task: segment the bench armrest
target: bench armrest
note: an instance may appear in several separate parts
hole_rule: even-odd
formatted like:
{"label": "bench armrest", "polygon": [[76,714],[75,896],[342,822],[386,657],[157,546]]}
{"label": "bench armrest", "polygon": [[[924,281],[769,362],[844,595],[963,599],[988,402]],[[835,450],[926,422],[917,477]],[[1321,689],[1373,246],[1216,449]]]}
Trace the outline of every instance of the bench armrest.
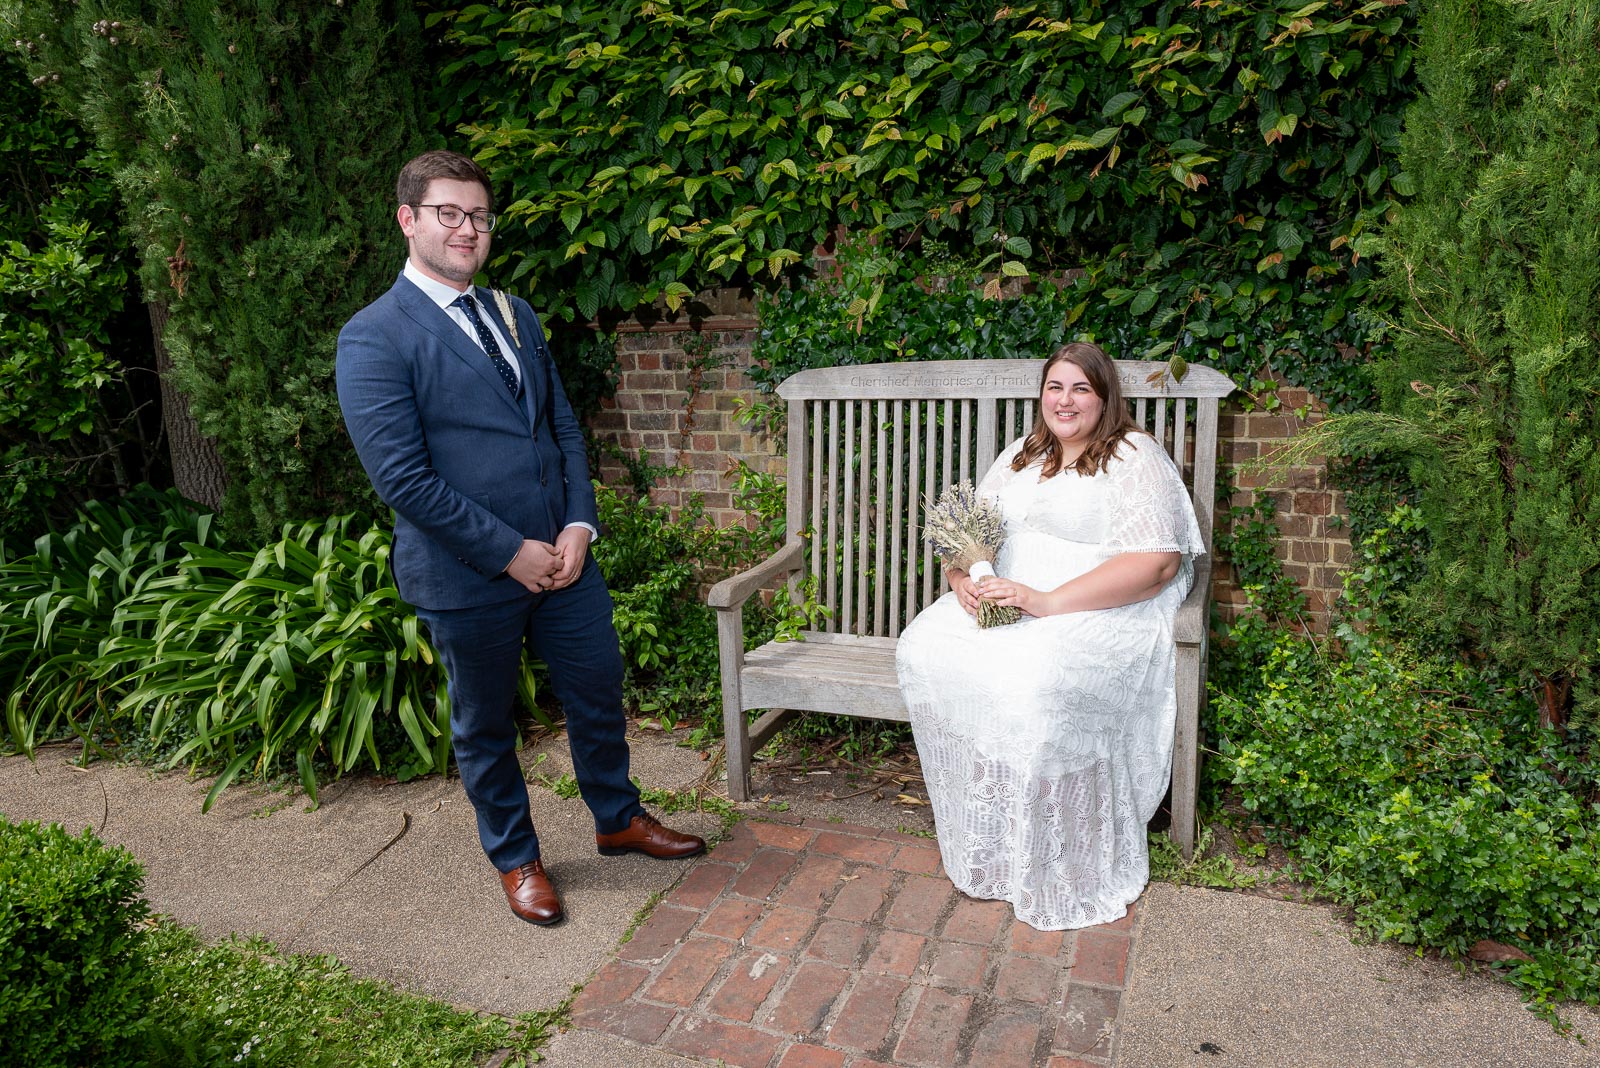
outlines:
{"label": "bench armrest", "polygon": [[716,583],[707,595],[707,605],[715,609],[727,609],[740,607],[758,590],[769,584],[775,579],[803,567],[804,542],[797,538],[790,538],[781,549],[754,567]]}
{"label": "bench armrest", "polygon": [[1212,557],[1208,554],[1194,560],[1194,579],[1192,588],[1177,612],[1174,625],[1174,634],[1177,644],[1201,645],[1209,625],[1209,609],[1211,597],[1211,587]]}

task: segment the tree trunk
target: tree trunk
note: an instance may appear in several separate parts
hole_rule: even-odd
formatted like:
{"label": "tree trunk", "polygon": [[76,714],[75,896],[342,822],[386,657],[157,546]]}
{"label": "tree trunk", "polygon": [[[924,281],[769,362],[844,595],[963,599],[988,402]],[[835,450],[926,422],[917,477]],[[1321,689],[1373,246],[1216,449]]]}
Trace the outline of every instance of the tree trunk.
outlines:
{"label": "tree trunk", "polygon": [[1567,705],[1570,693],[1572,680],[1570,676],[1564,675],[1538,677],[1538,702],[1541,727],[1555,730],[1558,735],[1565,736],[1566,731]]}
{"label": "tree trunk", "polygon": [[227,481],[227,474],[213,439],[201,434],[189,408],[188,401],[171,380],[171,359],[163,339],[169,311],[165,302],[149,302],[148,306],[160,387],[163,421],[167,437],[175,487],[188,499],[215,510],[220,508]]}

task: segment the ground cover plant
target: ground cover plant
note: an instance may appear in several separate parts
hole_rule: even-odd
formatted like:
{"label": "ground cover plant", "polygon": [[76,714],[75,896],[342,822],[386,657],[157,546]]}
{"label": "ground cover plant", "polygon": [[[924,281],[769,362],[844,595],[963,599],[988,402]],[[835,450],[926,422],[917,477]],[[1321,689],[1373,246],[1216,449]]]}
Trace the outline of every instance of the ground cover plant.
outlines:
{"label": "ground cover plant", "polygon": [[125,850],[106,846],[87,830],[74,838],[57,825],[14,824],[0,821],[0,985],[0,1043],[10,1063],[40,1066],[98,1065],[134,1068],[220,1068],[239,1064],[301,1068],[305,1066],[470,1066],[499,1049],[528,1054],[563,1010],[511,1020],[479,1016],[357,977],[332,956],[288,954],[259,939],[229,938],[209,947],[191,931],[149,916],[140,866]]}
{"label": "ground cover plant", "polygon": [[1539,710],[1525,677],[1410,637],[1427,631],[1397,611],[1397,594],[1417,578],[1414,542],[1420,523],[1415,508],[1401,504],[1364,542],[1349,573],[1336,635],[1319,639],[1257,613],[1231,629],[1220,656],[1228,671],[1221,686],[1213,679],[1210,730],[1216,753],[1209,766],[1214,802],[1232,799],[1293,858],[1292,874],[1334,900],[1351,906],[1358,926],[1373,936],[1460,958],[1482,939],[1512,946],[1528,956],[1506,973],[1536,1008],[1553,1017],[1565,998],[1600,1004],[1600,911],[1591,889],[1600,878],[1600,776],[1569,739],[1541,726]]}
{"label": "ground cover plant", "polygon": [[114,502],[90,502],[67,529],[39,537],[32,553],[0,564],[0,685],[4,689],[7,742],[26,753],[40,742],[74,732],[85,740],[110,723],[115,711],[115,696],[99,683],[96,666],[100,643],[109,632],[116,609],[146,576],[165,573],[184,553],[183,544],[207,544],[212,535],[209,517],[188,507],[175,493],[160,494],[146,487]]}
{"label": "ground cover plant", "polygon": [[92,753],[123,747],[172,766],[186,761],[221,771],[206,804],[239,775],[294,775],[315,802],[318,777],[364,767],[401,776],[446,769],[449,754],[448,709],[441,670],[412,613],[400,602],[387,568],[388,531],[344,517],[286,528],[281,539],[254,550],[233,547],[216,532],[210,513],[195,510],[173,492],[144,491],[112,504],[91,504],[68,530],[41,538],[34,553],[0,565],[0,641],[8,742],[28,754],[43,740],[76,733]]}
{"label": "ground cover plant", "polygon": [[[631,464],[634,485],[624,490],[596,483],[602,534],[591,549],[613,595],[615,622],[626,666],[625,699],[630,709],[670,730],[680,723],[693,723],[695,744],[710,744],[721,736],[720,672],[715,614],[705,602],[705,590],[713,582],[758,561],[779,547],[783,533],[783,489],[776,479],[736,462],[730,468],[734,504],[747,512],[747,523],[718,527],[709,519],[697,498],[675,511],[651,502],[648,488],[664,471],[638,459]],[[804,589],[795,598],[784,588],[745,616],[746,642],[760,644],[782,630],[794,635],[817,605]]]}
{"label": "ground cover plant", "polygon": [[515,1020],[471,1014],[376,981],[357,978],[333,956],[285,953],[261,939],[230,938],[209,947],[189,930],[163,923],[149,931],[143,951],[155,992],[149,1003],[152,1063],[173,1068],[222,1068],[237,1064],[279,1068],[369,1066],[428,1068],[476,1065],[496,1050],[511,1049],[527,1056],[545,1036],[549,1020],[537,1013]]}
{"label": "ground cover plant", "polygon": [[1332,657],[1307,638],[1283,636],[1269,655],[1254,694],[1218,694],[1214,700],[1219,764],[1244,808],[1276,834],[1296,861],[1297,875],[1354,910],[1358,925],[1374,936],[1461,957],[1483,938],[1515,946],[1533,958],[1512,968],[1509,976],[1535,1004],[1548,1009],[1567,998],[1600,1004],[1600,920],[1591,890],[1600,876],[1600,832],[1596,828],[1594,769],[1567,757],[1555,736],[1539,729],[1537,707],[1508,679],[1378,641],[1346,659]]}
{"label": "ground cover plant", "polygon": [[[255,549],[242,548],[217,530],[212,513],[194,508],[175,493],[144,489],[112,503],[91,502],[67,530],[39,538],[33,553],[0,564],[0,689],[5,693],[5,737],[11,747],[29,754],[44,741],[76,735],[90,755],[134,756],[166,766],[190,765],[217,773],[206,805],[238,777],[294,777],[315,804],[320,780],[361,769],[405,778],[447,770],[450,755],[448,687],[416,615],[400,599],[388,569],[388,529],[345,516],[285,527],[279,539]],[[749,525],[719,529],[695,506],[673,515],[644,496],[597,487],[603,535],[593,550],[612,587],[630,709],[668,728],[692,722],[702,742],[721,732],[715,620],[701,593],[706,576],[735,570],[769,552],[776,536],[772,510],[782,504],[770,478],[745,469],[736,479],[736,499],[752,511]],[[752,636],[764,641],[783,625],[793,629],[808,607],[781,591],[766,609],[746,615]],[[536,721],[550,727],[557,710],[538,703],[538,663],[527,661],[522,672],[521,702]]]}

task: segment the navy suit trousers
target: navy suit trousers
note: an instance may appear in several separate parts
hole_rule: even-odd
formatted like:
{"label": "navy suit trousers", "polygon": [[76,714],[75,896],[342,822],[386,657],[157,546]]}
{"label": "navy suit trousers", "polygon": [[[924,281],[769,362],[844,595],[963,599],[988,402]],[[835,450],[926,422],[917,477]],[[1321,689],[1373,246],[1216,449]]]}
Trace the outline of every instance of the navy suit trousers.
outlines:
{"label": "navy suit trousers", "polygon": [[631,782],[622,701],[623,662],[612,618],[612,601],[593,557],[587,559],[578,580],[567,588],[473,608],[417,611],[448,673],[453,745],[465,790],[476,811],[480,839],[491,864],[504,873],[541,856],[531,817],[527,786],[516,756],[514,709],[519,666],[524,647],[548,666],[553,692],[564,708],[569,744],[580,792],[594,819],[597,834],[623,830],[641,809],[638,788]]}

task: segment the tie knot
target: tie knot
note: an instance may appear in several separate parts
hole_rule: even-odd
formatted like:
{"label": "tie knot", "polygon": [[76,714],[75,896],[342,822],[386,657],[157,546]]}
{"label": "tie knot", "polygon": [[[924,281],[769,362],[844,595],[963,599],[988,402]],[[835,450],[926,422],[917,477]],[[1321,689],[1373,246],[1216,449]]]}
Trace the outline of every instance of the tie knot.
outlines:
{"label": "tie knot", "polygon": [[462,307],[470,311],[475,310],[475,302],[473,297],[469,291],[460,295],[453,303]]}

